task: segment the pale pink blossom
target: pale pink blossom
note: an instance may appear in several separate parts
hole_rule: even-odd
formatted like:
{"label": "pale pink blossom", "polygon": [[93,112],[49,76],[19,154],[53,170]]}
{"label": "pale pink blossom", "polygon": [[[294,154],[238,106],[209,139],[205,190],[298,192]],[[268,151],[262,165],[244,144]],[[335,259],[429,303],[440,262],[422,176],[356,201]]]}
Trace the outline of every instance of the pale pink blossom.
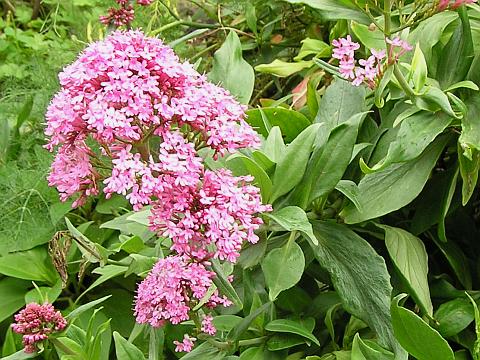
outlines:
{"label": "pale pink blossom", "polygon": [[197,339],[186,334],[184,334],[184,339],[180,342],[176,340],[173,342],[176,346],[175,351],[178,352],[191,352],[194,346],[194,343]]}
{"label": "pale pink blossom", "polygon": [[205,315],[202,320],[202,322],[201,331],[212,336],[215,335],[217,330],[216,329],[213,323],[213,317],[210,315]]}

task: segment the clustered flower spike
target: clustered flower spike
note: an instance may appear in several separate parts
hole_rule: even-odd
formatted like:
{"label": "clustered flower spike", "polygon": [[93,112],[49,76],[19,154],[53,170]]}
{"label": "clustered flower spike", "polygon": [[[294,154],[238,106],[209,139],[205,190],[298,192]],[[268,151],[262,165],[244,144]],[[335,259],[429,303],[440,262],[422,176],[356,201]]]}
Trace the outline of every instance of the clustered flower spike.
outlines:
{"label": "clustered flower spike", "polygon": [[438,7],[437,6],[438,11],[443,11],[449,9],[455,10],[456,9],[463,5],[476,3],[478,1],[476,0],[439,0]]}
{"label": "clustered flower spike", "polygon": [[397,37],[393,39],[386,39],[387,43],[391,45],[389,50],[388,57],[386,50],[369,49],[371,54],[367,59],[360,59],[357,64],[355,57],[355,51],[360,48],[360,44],[353,42],[349,34],[347,37],[333,40],[332,44],[334,47],[332,57],[339,60],[339,73],[346,79],[352,81],[353,85],[358,86],[365,84],[371,88],[375,88],[382,76],[386,65],[394,63],[407,51],[412,50],[412,47],[405,41]]}
{"label": "clustered flower spike", "polygon": [[15,320],[16,322],[11,325],[14,332],[24,335],[23,336],[24,352],[31,353],[37,351],[37,343],[41,342],[47,339],[51,333],[62,331],[66,327],[67,323],[66,321],[59,311],[55,310],[52,304],[46,303],[42,305],[35,303],[29,303],[25,308],[15,315]]}
{"label": "clustered flower spike", "polygon": [[[127,0],[116,0],[117,4],[121,6],[119,8],[111,7],[108,11],[108,15],[104,15],[100,16],[100,22],[106,25],[113,25],[116,27],[124,26],[128,26],[133,21],[135,16],[134,9],[133,4],[132,6],[133,1]],[[154,0],[137,0],[136,3],[142,6],[147,6],[151,4]]]}
{"label": "clustered flower spike", "polygon": [[[151,205],[150,228],[161,236],[172,238],[172,255],[159,260],[150,273],[139,285],[135,303],[135,314],[138,322],[157,327],[169,322],[175,324],[188,320],[194,307],[205,296],[212,285],[215,273],[208,269],[212,258],[234,263],[244,242],[256,243],[258,239],[254,232],[263,223],[258,213],[271,210],[271,206],[262,204],[259,189],[251,184],[252,176],[234,177],[230,171],[208,169],[198,151],[202,149],[215,158],[246,148],[259,146],[260,140],[255,132],[244,120],[246,107],[238,103],[228,91],[209,82],[187,62],[182,63],[171,49],[155,38],[149,38],[139,31],[116,31],[102,41],[90,45],[79,57],[59,75],[61,90],[53,99],[46,113],[48,142],[45,147],[56,154],[48,180],[50,185],[58,188],[62,202],[74,197],[73,206],[83,205],[89,196],[104,193],[107,198],[115,194],[125,195],[136,212],[146,205]],[[232,305],[229,300],[215,291],[204,305],[209,308]],[[191,351],[194,339],[188,336],[176,344],[179,351]],[[214,335],[215,329],[207,316],[199,330]],[[130,2],[117,0],[122,7]]]}

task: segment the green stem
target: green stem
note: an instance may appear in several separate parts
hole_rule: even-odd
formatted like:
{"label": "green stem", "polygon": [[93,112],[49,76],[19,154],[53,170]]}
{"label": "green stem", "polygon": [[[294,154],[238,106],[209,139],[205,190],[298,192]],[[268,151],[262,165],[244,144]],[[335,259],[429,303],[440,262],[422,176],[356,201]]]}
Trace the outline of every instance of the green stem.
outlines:
{"label": "green stem", "polygon": [[391,0],[384,0],[384,34],[388,37],[390,37],[391,33],[391,12],[392,4]]}
{"label": "green stem", "polygon": [[412,98],[415,96],[414,92],[411,88],[400,70],[398,66],[398,64],[394,64],[394,74],[400,85],[403,90],[407,96],[407,97]]}
{"label": "green stem", "polygon": [[287,244],[286,248],[285,246],[285,251],[288,252],[292,243],[295,242],[296,235],[297,231],[295,230],[293,230],[290,234]]}
{"label": "green stem", "polygon": [[256,338],[244,340],[240,340],[238,343],[238,346],[247,346],[261,344],[265,342],[268,337],[267,336],[263,336],[263,337]]}

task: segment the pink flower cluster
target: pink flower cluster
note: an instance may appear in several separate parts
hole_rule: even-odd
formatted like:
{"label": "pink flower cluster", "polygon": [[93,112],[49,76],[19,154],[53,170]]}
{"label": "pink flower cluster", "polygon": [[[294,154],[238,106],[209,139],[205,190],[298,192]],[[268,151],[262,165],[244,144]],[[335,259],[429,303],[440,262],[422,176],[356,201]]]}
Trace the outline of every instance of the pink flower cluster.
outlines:
{"label": "pink flower cluster", "polygon": [[458,8],[463,5],[476,3],[478,1],[476,0],[453,0],[453,4],[451,0],[439,0],[438,7],[437,6],[438,11],[443,11],[447,9],[451,9],[453,10]]}
{"label": "pink flower cluster", "polygon": [[[108,11],[108,15],[104,15],[100,16],[100,22],[106,25],[113,25],[117,27],[124,26],[124,25],[128,26],[134,19],[135,14],[133,4],[132,6],[133,1],[127,0],[116,0],[117,4],[121,6],[118,8],[111,7]],[[151,4],[154,0],[137,0],[136,3],[142,6],[147,6]]]}
{"label": "pink flower cluster", "polygon": [[[89,195],[98,193],[102,178],[106,185],[105,192],[109,195],[115,193],[126,194],[136,210],[149,203],[166,187],[190,185],[195,186],[201,175],[203,167],[195,150],[202,147],[211,147],[217,156],[241,148],[258,146],[259,140],[252,128],[244,120],[244,108],[225,90],[208,82],[187,63],[181,63],[173,51],[158,39],[145,37],[140,31],[113,32],[103,41],[92,44],[80,55],[78,60],[66,68],[59,76],[62,89],[53,99],[46,113],[47,125],[45,133],[50,138],[46,148],[51,151],[59,147],[49,180],[50,185],[58,187],[63,201],[78,194],[75,206],[83,204]],[[152,137],[160,138],[162,144],[146,153],[145,148]],[[99,144],[102,152],[94,152],[85,141],[90,137]],[[102,156],[113,158],[112,164],[104,164]],[[99,169],[110,169],[110,174],[104,178]]]}
{"label": "pink flower cluster", "polygon": [[[256,133],[244,120],[246,108],[238,103],[227,91],[209,82],[188,63],[182,63],[171,49],[155,38],[149,38],[139,31],[115,31],[103,41],[90,45],[73,64],[65,68],[59,77],[62,88],[52,101],[47,111],[47,149],[57,152],[48,179],[51,186],[56,186],[63,201],[75,196],[74,206],[82,205],[89,196],[103,192],[107,198],[116,193],[125,196],[136,211],[147,205],[152,205],[150,227],[160,235],[171,238],[173,255],[159,260],[149,275],[139,284],[135,307],[136,321],[160,327],[167,322],[174,324],[190,319],[191,309],[207,294],[216,273],[207,269],[212,258],[236,262],[243,242],[256,243],[258,239],[254,232],[263,223],[258,213],[271,210],[270,206],[261,204],[259,189],[251,185],[252,177],[234,177],[228,170],[209,170],[198,152],[202,148],[214,159],[242,148],[257,147],[260,142]],[[232,303],[215,291],[206,303],[206,307],[228,306]],[[210,318],[205,316],[201,331],[213,335],[215,330]],[[194,338],[188,337],[176,347],[185,352],[192,347]]]}
{"label": "pink flower cluster", "polygon": [[235,263],[242,245],[245,241],[256,243],[258,239],[254,232],[262,222],[260,218],[253,216],[257,213],[266,211],[270,208],[261,204],[258,197],[258,188],[247,183],[253,179],[249,177],[233,177],[229,171],[225,170],[212,171],[206,170],[203,174],[203,181],[200,187],[194,187],[184,186],[179,189],[172,187],[159,194],[159,201],[153,206],[151,220],[152,230],[159,231],[163,236],[171,238],[173,243],[172,249],[179,254],[198,259],[217,258]]}
{"label": "pink flower cluster", "polygon": [[[135,315],[138,323],[148,323],[154,327],[163,326],[167,321],[173,324],[188,320],[192,304],[205,296],[212,285],[215,273],[204,268],[207,263],[192,262],[186,257],[175,255],[159,260],[145,279],[139,285],[136,298],[135,309]],[[220,297],[216,289],[205,305],[212,308],[220,304],[224,306],[230,306],[231,302],[224,296]],[[207,329],[212,332],[211,327]]]}
{"label": "pink flower cluster", "polygon": [[29,303],[25,308],[15,315],[15,319],[16,323],[11,324],[12,328],[15,332],[23,335],[23,339],[24,351],[31,354],[37,350],[36,344],[45,340],[48,339],[49,335],[55,332],[61,331],[66,327],[67,323],[66,321],[59,311],[55,310],[52,304],[46,303],[42,305],[35,303]]}
{"label": "pink flower cluster", "polygon": [[397,61],[399,57],[403,55],[406,51],[412,50],[412,47],[406,42],[397,37],[393,39],[386,39],[387,43],[391,45],[389,51],[388,56],[386,50],[380,50],[370,49],[371,56],[366,59],[360,59],[357,64],[355,57],[355,51],[360,48],[360,44],[353,42],[349,34],[347,37],[333,40],[332,44],[334,47],[332,57],[339,60],[339,69],[340,73],[345,79],[350,80],[354,86],[358,86],[365,84],[373,89],[377,84],[383,74],[385,63],[391,64]]}

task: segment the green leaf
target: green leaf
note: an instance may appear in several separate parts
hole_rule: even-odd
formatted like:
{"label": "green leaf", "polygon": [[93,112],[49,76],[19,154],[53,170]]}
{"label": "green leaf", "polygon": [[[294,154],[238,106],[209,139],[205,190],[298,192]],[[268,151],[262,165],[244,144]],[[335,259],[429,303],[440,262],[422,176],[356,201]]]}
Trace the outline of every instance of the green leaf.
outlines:
{"label": "green leaf", "polygon": [[0,274],[22,279],[44,282],[54,286],[58,279],[58,275],[53,266],[51,260],[45,247],[37,247],[30,250],[8,254],[4,256],[0,257]]}
{"label": "green leaf", "polygon": [[382,348],[376,344],[371,341],[367,343],[361,339],[358,333],[356,333],[354,339],[352,346],[352,355],[351,360],[394,360],[394,354]]}
{"label": "green leaf", "polygon": [[274,249],[268,253],[262,262],[261,266],[265,277],[265,281],[269,289],[269,297],[271,301],[274,301],[281,292],[294,286],[302,277],[305,266],[305,258],[301,247],[292,238],[283,247]]}
{"label": "green leaf", "polygon": [[284,0],[293,4],[303,3],[317,9],[325,20],[336,20],[341,19],[354,20],[367,25],[371,23],[371,20],[362,11],[358,10],[352,2],[348,0]]}
{"label": "green leaf", "polygon": [[295,187],[301,180],[306,169],[308,160],[313,149],[313,144],[315,140],[320,124],[314,124],[305,129],[287,148],[285,152],[285,156],[278,162],[272,181],[273,185],[273,190],[269,201],[272,203],[281,196],[287,193]]}
{"label": "green leaf", "polygon": [[208,76],[210,82],[218,83],[227,90],[229,90],[232,95],[236,96],[241,103],[248,104],[253,91],[255,78],[254,77],[254,71],[250,64],[243,59],[242,54],[242,49],[240,41],[237,34],[231,30],[224,43],[219,50],[215,52],[212,69]]}
{"label": "green leaf", "polygon": [[[431,64],[432,52],[433,47],[441,40],[446,28],[459,17],[455,12],[444,11],[436,14],[420,22],[416,28],[409,34],[407,41],[411,44],[419,43],[422,51],[425,56],[427,63]],[[404,55],[408,56],[409,54]]]}
{"label": "green leaf", "polygon": [[[281,334],[276,334],[270,337],[267,341],[267,349],[271,351],[277,351],[290,348],[299,345],[303,344],[308,341],[303,337],[295,335],[289,334],[288,335],[279,333]],[[262,356],[259,360],[263,360]]]}
{"label": "green leaf", "polygon": [[330,57],[332,52],[331,47],[323,41],[317,39],[307,38],[301,41],[302,45],[298,54],[294,59],[295,61],[299,61],[310,55],[314,55],[319,58]]}
{"label": "green leaf", "polygon": [[97,305],[103,302],[109,298],[111,297],[111,295],[107,295],[107,296],[101,298],[82,305],[72,311],[65,316],[68,319],[73,319],[79,316],[85,312],[91,309]]}
{"label": "green leaf", "polygon": [[470,26],[470,21],[466,7],[461,7],[458,11],[459,16],[461,21],[445,47],[443,48],[441,53],[438,57],[437,78],[442,88],[446,88],[457,82],[464,80],[469,70],[473,60],[474,52],[472,36],[472,32]]}
{"label": "green leaf", "polygon": [[266,64],[261,64],[256,66],[255,70],[262,73],[272,74],[281,77],[286,77],[298,72],[304,69],[309,68],[313,66],[313,61],[300,61],[291,63],[287,62],[277,59],[275,59],[272,63]]}
{"label": "green leaf", "polygon": [[310,340],[318,346],[320,346],[318,339],[301,323],[293,320],[283,319],[278,319],[270,322],[265,326],[265,330],[273,332],[278,332],[296,334],[306,338]]}
{"label": "green leaf", "polygon": [[407,294],[400,294],[393,299],[391,307],[392,322],[396,338],[407,351],[418,360],[454,360],[454,354],[447,341],[435,330],[413,312],[403,307],[399,306],[399,301],[404,298]]}
{"label": "green leaf", "polygon": [[269,130],[266,126],[262,118],[262,112],[268,120],[272,127],[278,126],[281,130],[281,134],[284,136],[287,143],[292,141],[305,129],[311,124],[308,118],[299,112],[281,107],[268,107],[270,108],[253,109],[247,110],[247,122],[259,133],[265,137],[269,136]]}
{"label": "green leaf", "polygon": [[252,175],[254,178],[254,185],[256,185],[260,188],[262,200],[264,203],[268,203],[270,195],[272,191],[272,182],[267,174],[261,166],[257,164],[254,160],[240,153],[236,153],[231,156],[227,159],[227,164],[228,168],[232,171],[235,176],[248,175]]}
{"label": "green leaf", "polygon": [[469,80],[465,80],[454,84],[445,90],[446,92],[450,92],[457,89],[464,88],[476,91],[479,91],[480,89],[478,85],[473,82]]}
{"label": "green leaf", "polygon": [[191,352],[182,357],[182,359],[189,360],[223,360],[226,354],[217,347],[206,341],[193,349]]}
{"label": "green leaf", "polygon": [[356,200],[361,206],[362,211],[359,211],[354,204],[350,204],[342,210],[341,214],[344,218],[345,222],[350,224],[357,223],[378,217],[399,209],[409,203],[418,196],[428,179],[431,171],[435,165],[449,137],[441,137],[432,143],[418,158],[406,163],[393,164],[381,171],[366,175],[360,182],[358,186],[358,196]]}
{"label": "green leaf", "polygon": [[460,172],[462,179],[462,205],[465,206],[468,202],[472,196],[476,188],[478,180],[478,176],[480,169],[480,152],[476,149],[471,149],[471,159],[468,159],[464,154],[459,142],[457,151],[459,162]]}
{"label": "green leaf", "polygon": [[92,272],[95,274],[100,274],[101,276],[94,281],[79,297],[83,297],[86,293],[92,290],[103,283],[113,278],[123,274],[127,271],[128,267],[124,266],[116,265],[105,265],[107,266],[97,268]]}
{"label": "green leaf", "polygon": [[[17,351],[17,348],[15,342],[14,333],[12,329],[12,327],[8,327],[5,333],[5,335],[1,351],[1,355],[2,357],[6,357],[13,354]],[[2,321],[4,320],[0,320],[0,322]]]}
{"label": "green leaf", "polygon": [[454,271],[460,282],[466,289],[472,289],[472,282],[471,273],[470,269],[469,262],[466,256],[459,246],[453,241],[443,242],[438,240],[434,238],[435,243],[439,248],[443,254]]}
{"label": "green leaf", "polygon": [[417,43],[414,55],[412,60],[410,72],[413,80],[414,86],[415,91],[418,93],[424,86],[427,78],[428,72],[427,64],[419,43]]}
{"label": "green leaf", "polygon": [[360,113],[352,116],[348,121],[342,123],[333,129],[325,145],[319,148],[316,148],[309,162],[304,176],[300,184],[292,195],[290,202],[300,205],[304,209],[314,200],[331,192],[342,178],[351,158],[357,137],[359,126],[365,117],[366,113]]}
{"label": "green leaf", "polygon": [[480,357],[480,312],[477,304],[473,299],[468,293],[469,292],[465,292],[471,303],[474,311],[475,325],[475,329],[476,339],[473,345],[472,354],[475,360],[478,360]]}
{"label": "green leaf", "polygon": [[218,275],[212,280],[217,287],[221,295],[225,295],[240,311],[243,307],[243,304],[240,298],[225,274],[223,269],[218,260],[215,259],[211,261],[212,263],[212,268],[214,272]]}
{"label": "green leaf", "polygon": [[264,360],[264,349],[261,347],[251,347],[242,352],[240,356],[240,360]]}
{"label": "green leaf", "polygon": [[443,194],[440,217],[439,219],[437,232],[439,237],[442,242],[447,242],[446,232],[445,225],[445,220],[453,198],[455,192],[459,170],[458,166],[457,168],[453,168],[448,171],[449,175],[449,181],[447,191]]}
{"label": "green leaf", "polygon": [[34,302],[42,304],[46,301],[50,303],[54,303],[60,294],[62,290],[62,281],[59,279],[56,284],[52,287],[36,287],[25,294],[25,303],[29,303]]}
{"label": "green leaf", "polygon": [[391,292],[390,278],[383,258],[377,254],[370,244],[345,226],[331,222],[313,222],[314,231],[319,242],[318,247],[309,242],[318,261],[329,273],[335,288],[342,300],[344,309],[365,322],[377,333],[381,345],[393,349],[399,359],[406,359],[405,354],[395,339],[391,323],[389,308]]}
{"label": "green leaf", "polygon": [[[463,150],[467,150],[473,148],[480,151],[480,123],[478,120],[478,115],[480,112],[480,95],[476,94],[470,97],[466,103],[467,109],[467,114],[463,117],[462,122],[462,132],[459,139],[459,142]],[[468,151],[464,155],[470,158]]]}
{"label": "green leaf", "polygon": [[275,163],[278,163],[283,157],[285,153],[286,149],[283,139],[280,127],[275,125],[270,131],[267,138],[264,143],[262,147],[263,152],[269,159]]}
{"label": "green leaf", "polygon": [[462,117],[457,115],[453,110],[448,97],[442,90],[433,86],[429,86],[425,92],[420,95],[414,97],[414,101],[415,105],[419,108],[431,112],[436,112],[441,110],[446,114],[452,117],[459,119]]}
{"label": "green leaf", "polygon": [[434,318],[438,324],[437,329],[444,337],[450,337],[459,333],[469,326],[474,319],[474,312],[471,304],[469,300],[462,298],[457,298],[441,304],[435,313]]}
{"label": "green leaf", "polygon": [[145,359],[145,357],[141,351],[134,345],[122,337],[119,333],[115,331],[113,335],[115,343],[116,357],[119,360],[138,360]]}
{"label": "green leaf", "polygon": [[2,305],[0,308],[0,323],[18,310],[25,305],[25,294],[31,283],[13,278],[5,278],[0,280],[0,304]]}
{"label": "green leaf", "polygon": [[350,82],[337,78],[336,78],[334,82],[328,87],[319,105],[319,111],[315,119],[315,122],[326,124],[327,130],[332,130],[340,124],[349,120],[352,116],[365,111],[365,100],[366,90],[362,87],[358,87],[352,86]]}
{"label": "green leaf", "polygon": [[264,313],[267,309],[271,307],[272,303],[268,302],[253,311],[230,330],[227,336],[227,340],[234,341],[238,341],[243,334],[249,327],[252,322],[259,316]]}
{"label": "green leaf", "polygon": [[35,352],[36,353],[26,353],[23,349],[11,355],[6,357],[2,357],[2,360],[20,360],[36,358],[38,355],[39,357],[39,353]]}
{"label": "green leaf", "polygon": [[394,163],[406,162],[416,158],[424,151],[431,142],[449,126],[453,119],[442,113],[431,113],[423,111],[416,113],[402,121],[399,130],[395,139],[390,145],[386,157],[371,168],[369,172],[381,170]]}
{"label": "green leaf", "polygon": [[424,313],[432,316],[433,312],[433,306],[431,301],[428,280],[428,256],[423,242],[415,236],[408,232],[402,229],[383,225],[377,225],[385,230],[385,240],[387,249],[392,260],[410,289],[413,297]]}
{"label": "green leaf", "polygon": [[311,223],[310,223],[304,210],[298,207],[294,206],[290,206],[281,209],[271,214],[266,212],[266,215],[272,219],[283,228],[288,231],[299,231],[306,236],[316,245],[318,245],[318,241],[314,235]]}
{"label": "green leaf", "polygon": [[213,323],[215,327],[218,331],[223,331],[227,332],[229,331],[236,326],[243,320],[241,317],[234,315],[218,315],[213,318]]}
{"label": "green leaf", "polygon": [[385,36],[377,27],[372,31],[368,24],[361,24],[352,20],[351,24],[351,28],[355,35],[366,48],[372,49],[381,50],[386,48],[385,40]]}

